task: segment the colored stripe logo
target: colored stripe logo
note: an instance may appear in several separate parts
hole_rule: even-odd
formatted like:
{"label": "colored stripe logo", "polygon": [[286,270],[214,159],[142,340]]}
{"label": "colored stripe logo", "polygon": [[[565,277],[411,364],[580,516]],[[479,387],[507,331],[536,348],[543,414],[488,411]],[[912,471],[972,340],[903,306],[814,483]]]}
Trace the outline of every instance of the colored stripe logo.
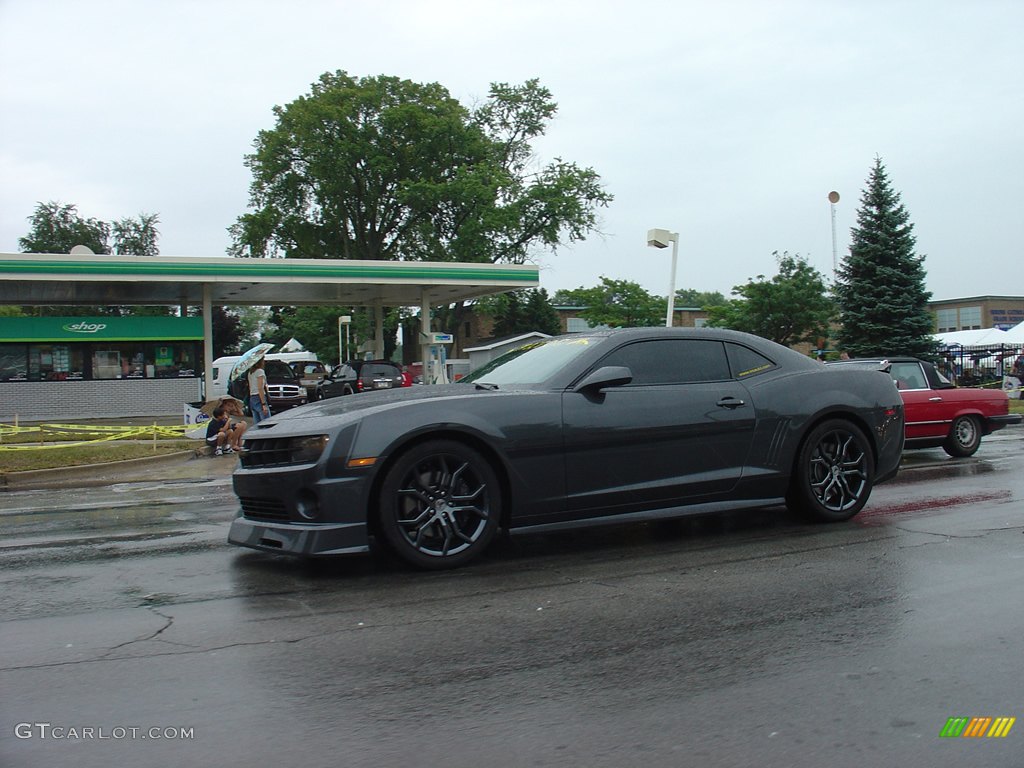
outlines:
{"label": "colored stripe logo", "polygon": [[959,738],[1006,737],[1016,721],[1016,717],[950,717],[940,733],[940,738]]}

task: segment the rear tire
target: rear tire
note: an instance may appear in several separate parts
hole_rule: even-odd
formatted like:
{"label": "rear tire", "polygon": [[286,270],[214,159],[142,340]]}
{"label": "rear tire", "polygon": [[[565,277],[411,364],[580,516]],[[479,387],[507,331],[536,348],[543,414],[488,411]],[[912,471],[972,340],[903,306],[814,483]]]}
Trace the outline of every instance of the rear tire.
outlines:
{"label": "rear tire", "polygon": [[862,430],[850,422],[842,419],[831,419],[816,426],[807,436],[798,454],[787,497],[787,506],[811,520],[822,522],[840,522],[852,518],[865,506],[873,487],[875,467],[870,445]]}
{"label": "rear tire", "polygon": [[379,530],[391,550],[402,559],[419,568],[436,570],[459,567],[480,555],[497,533],[501,516],[501,488],[496,474],[487,460],[468,446],[454,440],[433,440],[414,447],[399,457],[385,475],[379,496]]}
{"label": "rear tire", "polygon": [[981,429],[979,420],[973,416],[961,416],[954,419],[948,437],[942,448],[952,457],[970,457],[978,450],[981,440]]}

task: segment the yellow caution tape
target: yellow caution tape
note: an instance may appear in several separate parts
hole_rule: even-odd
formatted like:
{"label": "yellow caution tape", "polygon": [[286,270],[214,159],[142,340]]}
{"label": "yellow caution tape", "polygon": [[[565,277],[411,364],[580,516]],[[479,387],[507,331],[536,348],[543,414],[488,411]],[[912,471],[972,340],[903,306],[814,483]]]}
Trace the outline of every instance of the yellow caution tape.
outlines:
{"label": "yellow caution tape", "polygon": [[[75,447],[119,440],[131,439],[182,438],[185,432],[196,429],[196,425],[145,425],[127,426],[58,424],[42,424],[32,427],[17,427],[0,424],[0,441],[8,435],[33,433],[55,435],[63,434],[80,438],[76,441],[52,441],[48,443],[21,443],[10,445],[0,444],[0,451],[33,450],[42,450]],[[80,439],[90,435],[90,439]]]}

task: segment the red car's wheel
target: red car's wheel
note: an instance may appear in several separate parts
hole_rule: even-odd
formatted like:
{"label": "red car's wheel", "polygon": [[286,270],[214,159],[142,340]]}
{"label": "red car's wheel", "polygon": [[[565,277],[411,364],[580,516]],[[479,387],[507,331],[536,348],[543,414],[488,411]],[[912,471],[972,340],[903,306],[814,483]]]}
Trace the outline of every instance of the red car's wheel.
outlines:
{"label": "red car's wheel", "polygon": [[979,421],[975,416],[958,416],[953,422],[949,435],[943,446],[944,450],[952,457],[968,457],[972,455],[978,450],[981,440],[981,429]]}

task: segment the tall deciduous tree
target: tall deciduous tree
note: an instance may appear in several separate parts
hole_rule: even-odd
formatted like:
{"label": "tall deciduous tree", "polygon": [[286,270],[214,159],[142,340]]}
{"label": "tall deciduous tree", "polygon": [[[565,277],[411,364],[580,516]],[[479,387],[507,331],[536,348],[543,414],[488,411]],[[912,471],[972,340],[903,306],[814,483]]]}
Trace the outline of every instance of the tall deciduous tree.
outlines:
{"label": "tall deciduous tree", "polygon": [[260,132],[246,163],[253,173],[249,213],[242,216],[232,230],[235,255],[398,260],[450,260],[476,262],[523,263],[532,247],[582,239],[596,226],[596,209],[612,200],[593,170],[559,159],[537,169],[531,143],[542,134],[557,108],[549,91],[533,79],[521,86],[492,84],[488,99],[473,111],[466,109],[439,84],[420,84],[388,76],[356,78],[341,71],[322,75],[309,94],[275,110],[276,128]]}
{"label": "tall deciduous tree", "polygon": [[123,255],[159,256],[159,249],[158,245],[159,233],[156,226],[159,222],[159,215],[140,213],[137,219],[125,218],[111,224],[114,252]]}
{"label": "tall deciduous tree", "polygon": [[737,297],[722,305],[709,307],[708,326],[723,327],[748,332],[784,345],[792,345],[826,336],[835,311],[823,276],[803,258],[798,255],[774,252],[780,271],[770,280],[760,275],[743,285],[735,286],[731,292]]}
{"label": "tall deciduous tree", "polygon": [[652,294],[635,282],[622,280],[613,280],[601,275],[601,286],[557,291],[554,304],[582,307],[578,314],[592,326],[606,325],[612,327],[652,327],[664,324],[667,300]]}
{"label": "tall deciduous tree", "polygon": [[[487,100],[473,109],[466,109],[438,83],[422,84],[387,76],[358,78],[341,71],[322,75],[307,95],[274,110],[276,126],[257,135],[254,153],[245,160],[253,175],[249,211],[232,228],[232,253],[239,256],[524,263],[535,248],[555,248],[562,242],[584,239],[597,226],[597,210],[611,200],[595,171],[558,158],[543,166],[535,160],[532,143],[542,135],[557,109],[549,91],[533,79],[522,85],[492,84]],[[457,335],[462,323],[462,306],[442,313],[441,327]]]}
{"label": "tall deciduous tree", "polygon": [[80,217],[76,205],[66,204],[52,201],[48,203],[38,203],[35,211],[28,219],[31,225],[29,233],[18,241],[19,248],[26,253],[45,253],[68,254],[75,245],[84,245],[97,254],[108,254],[110,250],[108,242],[110,235],[110,225],[96,219]]}
{"label": "tall deciduous tree", "polygon": [[849,253],[840,265],[834,290],[839,307],[840,328],[837,337],[840,346],[854,356],[881,355],[930,356],[935,348],[933,319],[927,308],[931,294],[925,288],[924,257],[915,253],[916,241],[909,215],[901,202],[901,195],[893,190],[881,160],[877,158],[861,197]]}

